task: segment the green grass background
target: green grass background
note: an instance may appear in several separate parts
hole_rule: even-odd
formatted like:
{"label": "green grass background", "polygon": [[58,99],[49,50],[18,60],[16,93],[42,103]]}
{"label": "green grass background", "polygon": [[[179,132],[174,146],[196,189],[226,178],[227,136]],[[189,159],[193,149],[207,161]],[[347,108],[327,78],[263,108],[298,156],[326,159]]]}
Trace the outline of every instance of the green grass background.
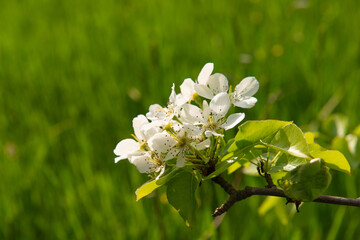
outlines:
{"label": "green grass background", "polygon": [[[205,62],[215,62],[215,72],[223,72],[234,86],[245,76],[257,76],[261,86],[257,94],[258,102],[255,108],[246,111],[246,120],[269,118],[294,121],[302,127],[318,118],[318,113],[332,96],[340,96],[341,101],[334,110],[349,116],[351,128],[359,124],[360,110],[360,29],[360,9],[357,1],[315,1],[266,1],[262,0],[240,1],[188,1],[74,0],[1,0],[0,5],[0,232],[0,239],[162,239],[338,239],[356,239],[360,234],[360,209],[311,203],[303,205],[299,214],[295,214],[292,207],[283,205],[283,201],[263,215],[259,215],[258,210],[264,197],[253,197],[236,205],[226,215],[218,228],[213,228],[211,212],[226,199],[226,194],[210,182],[206,182],[201,186],[197,225],[191,230],[186,228],[180,216],[165,202],[163,189],[153,197],[136,202],[134,192],[147,178],[126,161],[114,164],[113,149],[121,139],[129,137],[132,132],[131,120],[138,114],[145,113],[152,102],[165,105],[173,82],[178,86],[187,76],[195,79]],[[332,186],[325,193],[353,197],[360,197],[359,168],[353,168],[352,177],[334,173]],[[244,176],[239,186],[264,184],[261,179]]]}

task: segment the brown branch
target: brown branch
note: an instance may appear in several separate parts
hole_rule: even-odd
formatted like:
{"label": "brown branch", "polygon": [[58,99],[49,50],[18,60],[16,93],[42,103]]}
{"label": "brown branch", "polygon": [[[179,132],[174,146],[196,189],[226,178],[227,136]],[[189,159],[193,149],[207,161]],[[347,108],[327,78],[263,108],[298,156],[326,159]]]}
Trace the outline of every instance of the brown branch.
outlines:
{"label": "brown branch", "polygon": [[225,191],[226,192],[230,195],[233,195],[237,190],[229,183],[222,177],[221,176],[217,176],[213,178],[212,177],[212,181],[213,181],[222,187]]}
{"label": "brown branch", "polygon": [[[212,179],[214,182],[218,184],[230,195],[227,201],[214,211],[212,215],[213,217],[218,216],[226,212],[230,208],[237,202],[247,198],[254,195],[260,195],[281,197],[289,199],[282,190],[276,188],[272,188],[264,187],[266,188],[252,187],[248,186],[241,190],[237,190],[233,188],[231,184],[230,184],[224,179],[220,175]],[[330,204],[343,205],[351,206],[360,207],[360,198],[356,199],[348,198],[333,196],[321,195],[312,202],[317,202]]]}
{"label": "brown branch", "polygon": [[267,180],[265,181],[269,184],[265,187],[268,188],[276,188],[276,185],[274,184],[270,174],[266,172],[264,174],[264,178]]}

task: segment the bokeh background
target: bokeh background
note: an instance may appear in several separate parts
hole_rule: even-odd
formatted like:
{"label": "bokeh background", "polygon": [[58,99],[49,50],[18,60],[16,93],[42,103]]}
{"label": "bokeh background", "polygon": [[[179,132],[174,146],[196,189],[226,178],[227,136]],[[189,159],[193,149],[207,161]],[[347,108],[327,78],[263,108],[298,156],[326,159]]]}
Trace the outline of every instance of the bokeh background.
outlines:
{"label": "bokeh background", "polygon": [[[132,133],[131,119],[137,115],[146,112],[151,103],[166,105],[173,81],[178,87],[187,76],[195,79],[205,62],[215,62],[215,72],[225,73],[232,85],[236,85],[244,76],[256,76],[261,86],[257,94],[258,102],[255,108],[246,111],[246,120],[269,118],[294,121],[306,130],[319,131],[325,145],[343,148],[352,165],[352,177],[333,172],[333,183],[326,193],[350,197],[360,197],[359,156],[347,149],[345,139],[349,134],[356,139],[360,115],[360,9],[356,0],[342,1],[298,0],[272,1],[256,0],[192,1],[68,0],[2,0],[0,7],[0,239],[332,239],[356,239],[360,234],[360,210],[355,208],[312,203],[304,204],[296,215],[293,206],[285,206],[283,200],[254,197],[236,204],[224,217],[213,223],[211,212],[226,199],[226,193],[210,182],[204,182],[199,192],[199,204],[197,224],[193,229],[188,229],[181,218],[166,201],[163,190],[136,203],[134,191],[148,179],[125,160],[115,165],[113,150],[118,142]],[[241,186],[249,185],[262,186],[264,180],[240,174],[225,177]]]}

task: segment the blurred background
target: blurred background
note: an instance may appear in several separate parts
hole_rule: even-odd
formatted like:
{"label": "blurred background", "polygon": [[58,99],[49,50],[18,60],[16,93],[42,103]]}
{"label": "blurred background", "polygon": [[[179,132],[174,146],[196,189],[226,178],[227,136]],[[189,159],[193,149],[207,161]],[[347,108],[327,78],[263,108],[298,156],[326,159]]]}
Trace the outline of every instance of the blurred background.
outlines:
{"label": "blurred background", "polygon": [[[134,191],[148,179],[126,160],[114,165],[113,149],[120,140],[129,137],[132,132],[132,117],[147,112],[149,104],[158,103],[165,106],[173,81],[178,87],[187,76],[195,79],[205,63],[214,62],[216,72],[224,73],[234,87],[245,76],[256,76],[260,83],[257,107],[246,111],[246,120],[267,118],[294,121],[305,130],[317,131],[320,142],[324,145],[342,150],[352,165],[352,176],[333,172],[333,182],[326,194],[360,197],[359,153],[360,83],[360,9],[357,1],[315,1],[296,0],[276,1],[253,0],[235,1],[196,1],[184,0],[180,2],[157,0],[150,1],[110,0],[99,1],[71,0],[54,1],[46,0],[2,0],[0,7],[0,239],[341,239],[356,239],[360,234],[360,209],[315,203],[304,204],[298,213],[282,199],[254,197],[236,204],[231,210],[214,224],[210,213],[228,197],[221,189],[210,182],[204,182],[200,189],[197,225],[192,229],[187,228],[181,218],[166,201],[164,189],[136,203]],[[246,185],[264,186],[264,180],[238,173],[225,177],[242,187]]]}

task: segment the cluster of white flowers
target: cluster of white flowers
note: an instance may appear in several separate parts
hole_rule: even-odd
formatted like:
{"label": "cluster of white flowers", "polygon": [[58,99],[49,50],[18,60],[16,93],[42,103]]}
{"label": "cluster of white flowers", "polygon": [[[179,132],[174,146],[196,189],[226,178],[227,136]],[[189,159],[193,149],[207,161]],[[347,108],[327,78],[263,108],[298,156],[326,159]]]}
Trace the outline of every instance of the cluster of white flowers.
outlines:
{"label": "cluster of white flowers", "polygon": [[213,63],[207,63],[202,69],[196,82],[189,78],[185,79],[180,88],[180,93],[176,94],[174,85],[173,84],[167,107],[163,107],[157,104],[150,105],[149,112],[144,115],[139,115],[133,119],[134,139],[125,139],[119,142],[114,151],[117,156],[115,162],[124,159],[128,159],[130,163],[134,164],[141,173],[151,173],[160,172],[159,177],[164,171],[167,160],[176,159],[176,167],[183,167],[187,162],[187,157],[195,154],[204,149],[209,148],[211,142],[209,138],[219,137],[223,137],[224,131],[233,128],[245,118],[245,113],[235,113],[227,116],[228,111],[232,104],[238,107],[245,108],[252,108],[258,100],[253,96],[258,90],[259,84],[255,77],[246,77],[235,87],[234,91],[229,90],[228,79],[222,74],[218,73],[212,74],[214,66]]}

